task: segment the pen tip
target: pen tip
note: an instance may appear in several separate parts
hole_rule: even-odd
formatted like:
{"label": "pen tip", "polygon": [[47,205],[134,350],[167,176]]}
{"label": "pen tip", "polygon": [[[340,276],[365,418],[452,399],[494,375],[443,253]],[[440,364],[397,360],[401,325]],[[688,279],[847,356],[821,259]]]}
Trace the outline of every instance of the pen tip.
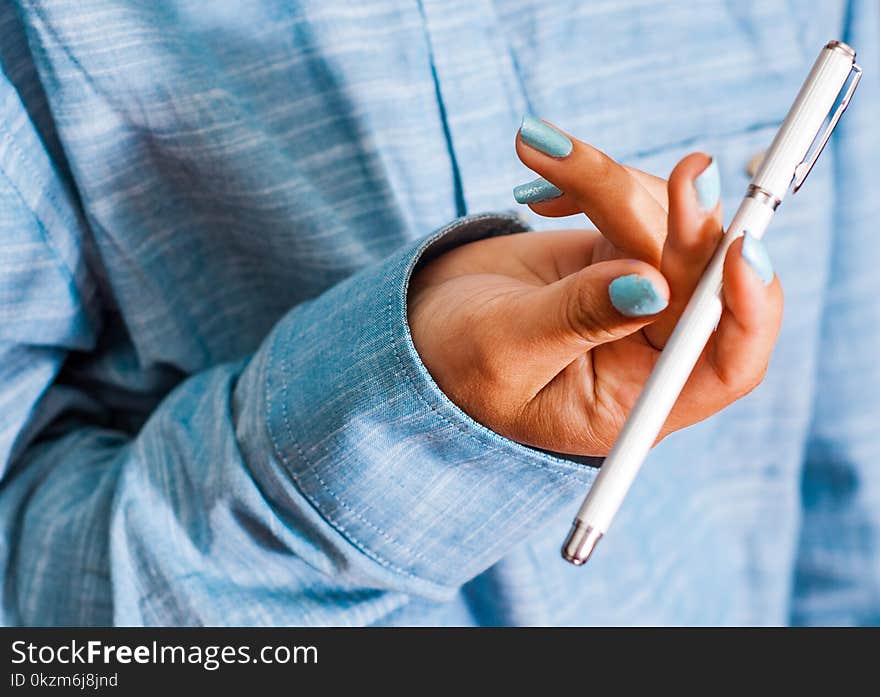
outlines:
{"label": "pen tip", "polygon": [[565,560],[577,566],[581,566],[587,562],[604,533],[576,519],[562,549],[562,555]]}

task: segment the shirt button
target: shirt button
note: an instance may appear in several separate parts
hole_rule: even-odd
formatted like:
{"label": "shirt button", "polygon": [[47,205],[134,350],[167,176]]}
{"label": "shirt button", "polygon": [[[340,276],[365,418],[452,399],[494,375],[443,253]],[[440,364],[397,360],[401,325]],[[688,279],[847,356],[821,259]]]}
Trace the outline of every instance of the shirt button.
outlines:
{"label": "shirt button", "polygon": [[750,178],[755,176],[766,154],[766,149],[762,149],[753,154],[746,164],[745,171]]}

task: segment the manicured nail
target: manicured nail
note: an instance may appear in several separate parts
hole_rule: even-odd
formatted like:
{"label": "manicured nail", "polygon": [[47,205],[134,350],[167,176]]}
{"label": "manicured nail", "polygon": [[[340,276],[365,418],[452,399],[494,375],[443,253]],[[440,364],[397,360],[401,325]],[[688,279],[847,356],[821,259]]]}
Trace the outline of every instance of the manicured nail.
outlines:
{"label": "manicured nail", "polygon": [[520,131],[520,136],[525,143],[552,157],[561,158],[570,154],[573,148],[572,142],[564,135],[553,127],[529,115],[525,115],[522,120]]}
{"label": "manicured nail", "polygon": [[693,183],[697,196],[700,207],[706,211],[710,211],[714,209],[720,197],[721,190],[719,170],[716,161],[713,159],[703,172],[695,178]]}
{"label": "manicured nail", "polygon": [[742,255],[756,274],[766,286],[772,283],[774,276],[774,269],[769,255],[763,242],[747,231],[744,235],[742,247]]}
{"label": "manicured nail", "polygon": [[609,293],[611,301],[615,308],[625,316],[635,317],[651,315],[661,311],[667,306],[668,300],[661,294],[650,280],[636,274],[632,274],[616,278],[609,284]]}
{"label": "manicured nail", "polygon": [[564,192],[543,178],[538,178],[534,180],[517,186],[513,190],[514,197],[517,202],[521,204],[537,203],[557,198]]}

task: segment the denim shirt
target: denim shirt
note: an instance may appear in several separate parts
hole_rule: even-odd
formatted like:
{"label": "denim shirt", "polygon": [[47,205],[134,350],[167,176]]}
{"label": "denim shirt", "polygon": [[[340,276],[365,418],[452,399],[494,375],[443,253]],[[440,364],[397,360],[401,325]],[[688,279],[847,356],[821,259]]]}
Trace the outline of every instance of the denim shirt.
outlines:
{"label": "denim shirt", "polygon": [[[670,3],[642,0],[607,3],[467,0],[262,0],[246,3],[186,0],[8,0],[0,5],[0,561],[3,573],[2,622],[9,624],[411,625],[876,623],[880,621],[880,209],[876,178],[880,152],[880,14],[876,1]],[[524,111],[546,118],[624,162],[663,175],[688,151],[707,150],[719,162],[728,217],[747,187],[746,162],[768,145],[820,47],[834,37],[855,45],[866,74],[851,107],[803,190],[781,207],[766,240],[787,295],[784,324],[766,380],[755,392],[709,420],[670,437],[656,448],[593,560],[582,570],[562,562],[558,548],[597,468],[513,443],[472,421],[438,389],[415,352],[406,321],[406,283],[418,259],[484,236],[588,224],[582,217],[554,220],[512,214],[511,188],[530,176],[514,156],[514,136]]]}

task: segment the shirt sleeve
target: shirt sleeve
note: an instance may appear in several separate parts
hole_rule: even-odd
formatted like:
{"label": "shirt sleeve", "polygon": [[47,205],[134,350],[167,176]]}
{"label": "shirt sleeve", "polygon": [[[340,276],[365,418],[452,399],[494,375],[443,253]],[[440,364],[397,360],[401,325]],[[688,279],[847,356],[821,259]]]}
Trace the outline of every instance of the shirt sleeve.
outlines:
{"label": "shirt sleeve", "polygon": [[103,307],[89,268],[86,228],[46,157],[20,110],[7,104],[0,116],[0,235],[5,241],[0,253],[0,415],[0,565],[4,582],[2,617],[4,624],[230,624],[362,625],[378,622],[414,598],[442,602],[504,554],[549,515],[583,495],[596,469],[519,445],[477,424],[447,399],[421,363],[408,331],[406,308],[407,282],[418,260],[481,237],[524,230],[514,217],[485,215],[461,219],[287,312],[252,356],[190,376],[165,397],[134,437],[115,429],[88,386],[61,379],[64,360],[74,351],[95,351]]}
{"label": "shirt sleeve", "polygon": [[880,197],[876,192],[876,174],[880,153],[880,131],[877,126],[880,107],[880,14],[877,2],[868,0],[851,2],[847,42],[856,48],[865,72],[852,102],[835,135],[835,177],[838,187],[828,285],[824,312],[813,424],[807,446],[802,488],[803,504],[802,530],[795,577],[792,621],[798,624],[877,624],[880,620],[880,409],[880,361],[876,358],[880,339],[880,244],[877,222],[880,218]]}

